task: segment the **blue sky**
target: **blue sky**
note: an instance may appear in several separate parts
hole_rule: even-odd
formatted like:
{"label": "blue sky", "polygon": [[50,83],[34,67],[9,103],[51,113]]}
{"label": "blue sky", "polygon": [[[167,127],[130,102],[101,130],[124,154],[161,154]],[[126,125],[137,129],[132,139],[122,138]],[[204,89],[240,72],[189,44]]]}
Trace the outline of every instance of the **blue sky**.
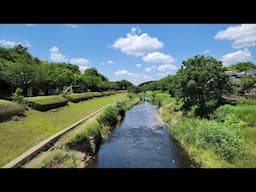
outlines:
{"label": "blue sky", "polygon": [[0,24],[0,46],[7,47],[12,47],[19,43],[28,47],[31,54],[49,62],[65,62],[75,64],[79,66],[81,71],[89,67],[95,67],[102,73],[111,80],[127,79],[136,84],[147,81],[159,79],[169,74],[174,74],[180,67],[182,61],[199,54],[210,55],[222,61],[226,66],[235,63],[245,61],[251,61],[255,63],[256,39],[256,24]]}

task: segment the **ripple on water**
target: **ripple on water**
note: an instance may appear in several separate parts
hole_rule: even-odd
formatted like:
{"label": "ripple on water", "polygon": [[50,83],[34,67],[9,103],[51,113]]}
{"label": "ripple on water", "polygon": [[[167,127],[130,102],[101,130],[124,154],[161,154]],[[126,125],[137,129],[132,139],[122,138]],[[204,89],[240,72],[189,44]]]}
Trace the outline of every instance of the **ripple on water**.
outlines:
{"label": "ripple on water", "polygon": [[105,143],[100,147],[97,164],[97,167],[102,168],[150,168],[162,168],[183,167],[187,167],[180,157],[180,151],[176,144],[171,140],[167,129],[163,126],[161,122],[157,120],[159,113],[156,107],[147,102],[137,105],[126,113],[124,120],[121,125],[116,128]]}

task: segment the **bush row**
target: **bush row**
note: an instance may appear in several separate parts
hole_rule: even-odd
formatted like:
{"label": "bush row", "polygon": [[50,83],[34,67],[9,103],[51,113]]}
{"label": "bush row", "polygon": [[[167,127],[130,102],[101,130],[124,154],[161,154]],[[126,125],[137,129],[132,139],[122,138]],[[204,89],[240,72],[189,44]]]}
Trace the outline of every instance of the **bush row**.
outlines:
{"label": "bush row", "polygon": [[27,98],[24,99],[25,105],[26,103],[29,107],[42,111],[47,111],[47,110],[63,106],[67,105],[68,101],[67,99],[62,97],[63,96],[58,95],[56,96],[39,96],[35,97]]}
{"label": "bush row", "polygon": [[75,103],[86,100],[96,97],[107,96],[117,93],[119,92],[116,91],[107,91],[103,92],[90,92],[82,93],[66,94],[61,95],[66,98],[70,101]]}
{"label": "bush row", "polygon": [[131,95],[123,99],[114,103],[114,104],[108,106],[100,115],[96,120],[89,124],[79,133],[74,137],[68,145],[70,145],[70,143],[77,143],[82,141],[88,139],[88,137],[94,134],[99,131],[102,135],[107,135],[110,129],[116,126],[119,121],[124,117],[125,113],[125,111],[130,109],[133,105],[137,104],[140,100],[137,96]]}
{"label": "bush row", "polygon": [[22,115],[25,111],[24,107],[21,105],[5,100],[0,100],[0,121],[7,119],[15,115]]}

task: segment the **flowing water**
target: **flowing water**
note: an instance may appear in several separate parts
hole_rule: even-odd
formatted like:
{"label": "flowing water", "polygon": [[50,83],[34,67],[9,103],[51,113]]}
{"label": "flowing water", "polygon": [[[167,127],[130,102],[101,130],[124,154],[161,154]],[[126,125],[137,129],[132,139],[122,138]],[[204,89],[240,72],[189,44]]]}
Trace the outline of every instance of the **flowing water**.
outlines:
{"label": "flowing water", "polygon": [[120,126],[116,127],[105,143],[100,148],[96,165],[99,168],[181,168],[190,167],[190,162],[188,158],[174,139],[171,138],[168,130],[164,125],[159,116],[159,112],[156,106],[147,102],[137,105],[127,112],[123,121]]}

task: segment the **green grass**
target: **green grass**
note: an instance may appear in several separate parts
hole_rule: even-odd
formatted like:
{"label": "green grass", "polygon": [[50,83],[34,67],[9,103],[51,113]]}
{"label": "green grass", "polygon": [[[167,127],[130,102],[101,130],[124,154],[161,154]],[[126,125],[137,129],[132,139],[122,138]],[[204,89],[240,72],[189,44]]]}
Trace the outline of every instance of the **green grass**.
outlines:
{"label": "green grass", "polygon": [[54,95],[56,96],[41,96],[26,98],[24,99],[25,103],[29,105],[31,107],[41,111],[45,111],[51,109],[66,105],[68,102],[68,100],[63,97],[59,95]]}
{"label": "green grass", "polygon": [[0,100],[0,121],[3,120],[4,120],[11,117],[15,115],[20,115],[24,113],[25,111],[24,107],[21,105],[5,100]]}
{"label": "green grass", "polygon": [[46,158],[40,163],[35,167],[38,168],[76,168],[76,164],[75,159],[73,154],[69,153],[65,153],[61,151],[56,151],[54,152]]}
{"label": "green grass", "polygon": [[176,109],[181,109],[176,105],[183,105],[175,101],[175,99],[169,99],[167,94],[163,96],[163,93],[156,92],[152,92],[148,94],[159,102],[162,106],[160,109],[162,118],[169,126],[171,136],[175,137],[193,160],[202,167],[215,168],[233,168],[237,167],[241,168],[245,167],[256,168],[256,108],[254,100],[245,100],[237,102],[237,106],[228,105],[224,105],[218,108],[212,115],[210,120],[196,118],[192,115],[193,111],[183,112]]}
{"label": "green grass", "polygon": [[71,103],[67,106],[58,108],[56,112],[51,111],[43,112],[38,111],[34,110],[30,110],[25,112],[26,117],[19,121],[12,121],[4,122],[0,123],[0,166],[2,166],[22,153],[28,149],[32,147],[38,143],[42,140],[54,134],[79,120],[84,117],[90,114],[100,108],[108,104],[125,97],[128,93],[121,93],[115,95],[98,98],[78,103]]}
{"label": "green grass", "polygon": [[212,118],[221,122],[234,121],[238,124],[239,124],[243,127],[255,127],[256,125],[256,105],[240,104],[236,105],[238,106],[224,105],[222,106],[217,109],[212,116]]}

